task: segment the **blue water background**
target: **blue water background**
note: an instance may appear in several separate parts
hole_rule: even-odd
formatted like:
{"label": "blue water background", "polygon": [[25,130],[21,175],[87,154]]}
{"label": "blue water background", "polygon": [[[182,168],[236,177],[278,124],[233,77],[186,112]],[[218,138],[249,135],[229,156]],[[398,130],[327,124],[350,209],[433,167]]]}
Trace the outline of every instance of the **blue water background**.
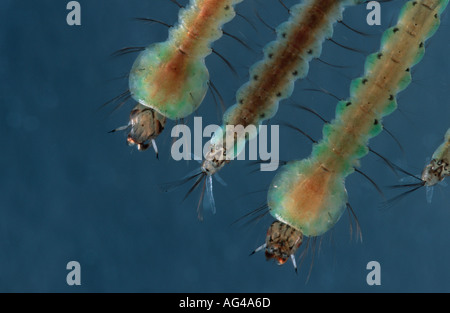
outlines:
{"label": "blue water background", "polygon": [[[158,184],[178,179],[199,165],[194,161],[175,162],[170,158],[171,122],[158,140],[160,160],[156,160],[153,151],[139,152],[125,145],[126,134],[107,134],[109,130],[125,124],[132,102],[111,114],[112,105],[98,111],[99,105],[128,89],[126,79],[114,79],[127,74],[136,55],[112,58],[110,53],[127,46],[143,46],[167,39],[167,30],[164,26],[133,21],[134,17],[151,17],[173,24],[177,21],[178,7],[166,0],[136,0],[82,1],[82,27],[66,25],[67,1],[55,0],[24,1],[2,0],[0,4],[0,140],[0,292],[381,292],[450,291],[450,217],[448,188],[437,188],[432,205],[426,203],[424,190],[420,190],[388,209],[379,209],[383,199],[368,181],[358,174],[349,176],[346,187],[363,232],[363,243],[358,243],[349,235],[349,220],[346,213],[333,230],[324,236],[321,245],[317,244],[313,267],[310,253],[296,276],[290,263],[281,267],[265,261],[263,253],[248,256],[250,252],[264,242],[266,230],[273,219],[269,216],[256,223],[232,225],[235,220],[263,204],[273,172],[250,174],[249,162],[234,162],[220,173],[229,186],[214,185],[218,214],[205,213],[205,221],[199,222],[195,211],[199,192],[182,202],[187,186],[169,194],[160,192]],[[416,174],[441,141],[450,123],[449,87],[450,81],[450,18],[447,11],[435,36],[428,42],[425,57],[413,70],[413,83],[398,96],[399,109],[384,120],[384,124],[401,142],[404,154],[385,132],[374,139],[369,144],[380,153]],[[334,40],[363,52],[357,53],[342,48],[327,40],[323,47],[322,60],[345,68],[332,67],[316,60],[311,63],[309,79],[298,82],[291,98],[283,102],[273,123],[290,122],[319,140],[323,122],[309,114],[295,109],[289,104],[300,103],[316,110],[329,120],[333,118],[336,99],[322,93],[304,90],[310,88],[324,88],[340,98],[348,97],[350,79],[361,76],[366,55],[378,50],[381,32],[394,23],[403,0],[382,4],[382,25],[370,27],[365,23],[367,11],[363,5],[347,9],[343,20],[350,26],[369,35],[359,35],[342,25],[335,26]],[[239,77],[235,77],[216,55],[209,56],[206,61],[212,78],[228,106],[234,104],[236,89],[248,80],[248,67],[261,58],[261,48],[276,36],[255,17],[255,9],[268,25],[276,26],[288,18],[288,12],[275,0],[246,0],[236,8],[250,20],[257,30],[240,17],[225,26],[226,31],[243,39],[255,52],[250,51],[230,38],[223,37],[213,46],[236,67]],[[308,157],[312,144],[303,136],[285,127],[280,128],[280,159],[290,160]],[[397,194],[384,187],[398,183],[398,178],[379,158],[369,155],[361,161],[361,169],[382,187],[388,198]],[[73,259],[81,263],[83,285],[73,288],[66,284],[66,264]],[[204,116],[204,124],[221,123],[214,102],[209,94],[197,114]],[[373,259],[381,264],[381,286],[368,286],[366,264]],[[297,1],[285,0],[289,7]]]}

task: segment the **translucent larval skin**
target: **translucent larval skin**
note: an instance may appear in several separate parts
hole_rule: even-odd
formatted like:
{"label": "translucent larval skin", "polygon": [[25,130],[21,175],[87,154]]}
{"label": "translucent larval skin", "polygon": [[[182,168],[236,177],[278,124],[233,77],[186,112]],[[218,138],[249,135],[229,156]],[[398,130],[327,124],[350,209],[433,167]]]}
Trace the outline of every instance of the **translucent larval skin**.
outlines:
{"label": "translucent larval skin", "polygon": [[205,57],[211,53],[211,44],[223,35],[221,27],[235,16],[234,5],[244,0],[191,0],[189,6],[180,10],[179,23],[170,30],[168,40],[164,42],[153,44],[142,51],[134,63],[129,78],[129,87],[132,97],[141,104],[153,109],[170,119],[175,120],[188,116],[198,108],[203,100],[208,88],[209,74],[205,64]]}
{"label": "translucent larval skin", "polygon": [[[321,234],[332,227],[339,219],[345,207],[335,204],[345,204],[347,201],[347,195],[342,177],[332,176],[321,168],[316,168],[313,159],[307,159],[299,162],[291,162],[284,166],[275,177],[271,184],[268,195],[268,204],[272,215],[277,219],[291,226],[300,231],[307,236],[316,236]],[[308,208],[308,210],[303,210],[300,208]],[[301,193],[302,197],[296,197]],[[308,179],[313,176],[315,179]]]}
{"label": "translucent larval skin", "polygon": [[[154,44],[144,50],[136,60],[130,73],[129,84],[130,91],[134,99],[143,105],[152,108],[168,118],[175,120],[189,115],[199,107],[206,94],[208,86],[209,74],[203,59],[192,59],[188,60],[186,56],[177,55],[179,51],[169,42],[163,42]],[[172,63],[180,63],[182,67],[169,65]],[[172,61],[178,58],[183,61]]]}
{"label": "translucent larval skin", "polygon": [[[245,127],[252,125],[258,127],[262,122],[271,118],[275,115],[278,109],[279,102],[290,97],[294,89],[295,82],[307,76],[309,69],[309,61],[320,56],[324,39],[333,37],[333,24],[342,18],[342,13],[346,5],[356,4],[361,1],[353,0],[306,0],[290,8],[290,19],[276,28],[277,38],[264,47],[264,58],[251,67],[249,73],[250,80],[239,89],[236,94],[237,103],[230,107],[223,116],[223,124],[219,132],[224,136],[215,136],[211,142],[213,154],[215,154],[214,146],[221,146],[225,142],[236,135],[225,131],[227,125],[241,125]],[[252,139],[250,137],[240,138],[244,144],[236,145],[233,151],[227,151],[227,158],[232,159],[244,149],[246,141]]]}
{"label": "translucent larval skin", "polygon": [[424,53],[424,41],[434,34],[439,24],[439,16],[448,4],[448,0],[423,0],[421,1],[410,1],[405,4],[401,11],[397,25],[385,31],[382,38],[380,52],[367,57],[364,76],[351,82],[349,100],[339,102],[336,111],[336,116],[332,123],[324,127],[322,140],[314,146],[311,156],[307,160],[294,161],[283,167],[275,177],[268,192],[268,203],[272,216],[299,230],[306,236],[318,236],[329,230],[339,219],[346,206],[347,194],[344,185],[345,178],[359,165],[359,159],[368,153],[368,140],[380,132],[381,119],[396,109],[395,96],[411,82],[410,68],[420,61]]}

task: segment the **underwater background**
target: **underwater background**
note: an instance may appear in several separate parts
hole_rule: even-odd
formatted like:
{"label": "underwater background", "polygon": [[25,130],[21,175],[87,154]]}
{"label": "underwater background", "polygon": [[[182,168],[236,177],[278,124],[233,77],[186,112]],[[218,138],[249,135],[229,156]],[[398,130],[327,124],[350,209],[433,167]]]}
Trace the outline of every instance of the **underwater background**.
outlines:
{"label": "underwater background", "polygon": [[[361,169],[385,191],[385,200],[366,179],[356,173],[348,177],[346,187],[362,230],[363,243],[355,241],[355,224],[350,236],[348,213],[344,214],[333,230],[325,234],[321,244],[317,243],[313,261],[311,250],[296,275],[290,262],[282,266],[265,261],[264,253],[249,254],[264,242],[267,229],[273,219],[269,214],[257,221],[236,220],[265,203],[268,186],[276,172],[255,172],[249,161],[234,161],[220,173],[229,186],[214,185],[217,214],[206,212],[204,222],[198,221],[196,211],[199,189],[183,202],[188,186],[163,194],[158,186],[181,178],[199,165],[196,161],[173,161],[170,156],[172,121],[157,141],[161,158],[157,160],[152,150],[141,152],[125,144],[126,132],[109,134],[110,130],[127,123],[132,100],[112,113],[114,104],[99,110],[101,105],[128,89],[127,80],[118,78],[127,74],[137,54],[111,57],[114,51],[127,46],[144,46],[167,39],[167,27],[135,21],[136,17],[154,18],[173,25],[177,20],[179,8],[168,0],[115,0],[81,1],[82,26],[67,26],[67,1],[42,0],[30,1],[1,0],[0,5],[0,141],[0,292],[450,292],[450,217],[448,188],[437,188],[431,205],[426,202],[424,189],[416,191],[388,208],[382,207],[382,202],[400,192],[386,187],[399,183],[399,178],[378,158],[369,154],[361,160]],[[401,143],[404,153],[385,132],[369,141],[373,149],[414,174],[419,174],[450,126],[450,106],[448,95],[450,80],[450,19],[447,8],[438,31],[428,42],[425,57],[412,70],[413,82],[398,97],[399,109],[382,121]],[[382,26],[367,26],[365,5],[348,7],[344,14],[344,23],[367,35],[360,35],[339,24],[335,25],[334,41],[361,51],[353,52],[326,40],[320,59],[346,68],[333,67],[317,60],[311,61],[308,79],[297,82],[293,96],[282,102],[272,124],[291,123],[317,139],[321,138],[322,121],[312,115],[292,107],[296,103],[313,108],[329,120],[333,118],[337,100],[324,93],[307,90],[323,88],[340,98],[348,97],[350,80],[362,75],[365,56],[378,50],[382,31],[395,24],[403,1],[398,0],[382,4]],[[229,107],[235,103],[235,92],[248,78],[248,67],[262,58],[261,48],[276,35],[256,17],[255,11],[273,28],[288,18],[288,11],[276,0],[246,0],[235,8],[252,23],[237,17],[223,28],[246,42],[253,52],[227,36],[214,43],[214,48],[231,62],[238,72],[237,78],[214,53],[205,59],[211,78]],[[311,142],[299,133],[281,125],[280,130],[280,160],[304,159],[311,153]],[[208,93],[198,112],[205,124],[220,124],[221,113]],[[68,286],[66,264],[73,259],[81,264],[81,286]],[[366,264],[377,260],[381,266],[381,286],[368,286]],[[289,7],[298,1],[284,0]]]}

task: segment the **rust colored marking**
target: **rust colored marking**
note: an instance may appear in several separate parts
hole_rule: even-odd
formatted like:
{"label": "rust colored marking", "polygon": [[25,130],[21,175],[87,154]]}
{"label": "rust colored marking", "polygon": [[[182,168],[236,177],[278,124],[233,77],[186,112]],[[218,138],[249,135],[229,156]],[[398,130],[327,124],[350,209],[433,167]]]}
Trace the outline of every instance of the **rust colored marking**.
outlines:
{"label": "rust colored marking", "polygon": [[[306,221],[307,220],[313,220],[322,210],[325,206],[323,202],[328,198],[330,188],[329,184],[334,181],[335,173],[323,169],[319,163],[316,163],[311,166],[311,170],[309,173],[305,173],[305,177],[294,187],[291,194],[293,207],[285,208],[291,212],[289,213],[293,219]],[[297,209],[301,207],[301,210]]]}
{"label": "rust colored marking", "polygon": [[230,0],[205,0],[196,16],[190,25],[185,25],[187,30],[187,35],[178,48],[169,58],[168,62],[162,65],[155,74],[152,83],[156,87],[152,97],[159,98],[163,104],[168,97],[180,97],[184,94],[183,89],[188,75],[187,70],[190,62],[198,60],[195,57],[198,44],[203,44],[202,40],[208,36],[206,32],[210,31],[212,24],[219,24],[218,18],[220,14],[224,9],[225,5]]}
{"label": "rust colored marking", "polygon": [[272,105],[271,100],[274,97],[290,82],[292,74],[299,62],[300,55],[307,52],[316,40],[315,36],[318,30],[321,30],[328,21],[328,15],[332,12],[340,5],[340,1],[332,0],[322,0],[311,6],[304,14],[307,19],[302,19],[302,23],[295,26],[296,28],[290,31],[286,44],[277,51],[272,57],[267,60],[268,64],[265,68],[265,72],[261,73],[258,80],[254,84],[251,90],[249,90],[247,96],[244,100],[246,104],[241,114],[237,114],[233,121],[228,122],[231,124],[247,126],[253,121],[258,118],[259,112],[267,110]]}

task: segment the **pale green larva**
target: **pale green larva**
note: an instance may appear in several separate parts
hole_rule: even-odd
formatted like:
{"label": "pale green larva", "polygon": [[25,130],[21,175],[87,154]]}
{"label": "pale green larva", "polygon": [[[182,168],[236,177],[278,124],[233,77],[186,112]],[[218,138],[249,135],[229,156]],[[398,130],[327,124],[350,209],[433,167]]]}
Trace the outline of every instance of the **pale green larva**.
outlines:
{"label": "pale green larva", "polygon": [[194,112],[202,103],[208,88],[209,74],[205,64],[205,59],[212,51],[209,46],[223,35],[221,27],[235,16],[234,5],[244,0],[191,0],[188,6],[180,10],[179,23],[170,30],[168,39],[164,42],[152,44],[140,53],[133,66],[129,76],[129,89],[132,97],[142,105],[153,109],[168,118],[174,120],[183,118]]}
{"label": "pale green larva", "polygon": [[[302,235],[310,237],[322,235],[334,226],[341,216],[347,204],[347,193],[345,187],[345,178],[352,173],[362,157],[368,153],[368,140],[382,131],[381,121],[383,117],[393,112],[397,105],[395,98],[411,81],[410,69],[421,60],[425,50],[425,41],[434,34],[440,23],[439,17],[447,5],[449,0],[422,0],[407,2],[402,9],[396,26],[387,29],[382,37],[380,51],[367,57],[364,76],[351,82],[349,100],[338,102],[335,119],[323,128],[323,139],[313,146],[311,157],[303,160],[290,162],[279,171],[271,183],[267,199],[270,212],[276,219],[299,231]],[[448,145],[444,144],[436,153],[439,158],[448,152]]]}
{"label": "pale green larva", "polygon": [[[227,132],[227,126],[234,126],[239,125],[244,128],[250,125],[257,127],[264,121],[273,117],[278,109],[279,102],[290,97],[294,89],[295,82],[307,76],[309,69],[309,61],[320,56],[324,40],[333,36],[333,24],[342,19],[342,14],[346,6],[362,2],[357,0],[307,0],[293,6],[290,10],[290,19],[276,28],[277,39],[264,46],[264,58],[251,67],[249,73],[250,80],[239,89],[236,94],[237,103],[229,108],[223,116],[223,125],[216,131],[211,142],[211,148],[202,167],[208,170],[208,174],[213,174],[219,170],[228,162],[237,156],[244,149],[246,141],[257,134],[255,133],[246,137],[245,133]],[[227,148],[227,144],[233,140],[234,145]]]}
{"label": "pale green larva", "polygon": [[[201,171],[208,182],[207,186],[212,186],[212,175],[217,175],[220,170],[243,150],[247,141],[257,134],[258,127],[262,122],[271,118],[276,114],[280,101],[291,96],[296,81],[307,76],[309,68],[309,63],[313,58],[321,56],[322,43],[333,35],[333,25],[342,18],[343,11],[346,6],[362,2],[358,0],[307,0],[293,6],[290,10],[290,18],[276,28],[277,36],[276,40],[269,43],[263,49],[264,57],[250,68],[249,74],[250,80],[239,89],[236,94],[236,104],[230,107],[223,116],[223,125],[217,129],[211,140],[209,149],[201,166]],[[255,126],[256,132],[246,135],[247,126]],[[211,200],[212,196],[212,187],[209,187],[207,195]]]}
{"label": "pale green larva", "polygon": [[[313,146],[312,155],[307,159],[289,162],[277,173],[270,186],[267,198],[269,211],[281,224],[276,227],[270,226],[266,238],[272,238],[254,252],[264,249],[276,257],[279,264],[283,264],[289,256],[295,263],[294,255],[299,245],[292,246],[288,243],[302,240],[304,236],[311,237],[321,236],[337,223],[348,204],[345,186],[345,178],[352,173],[359,164],[359,159],[366,155],[369,150],[367,146],[369,139],[380,133],[382,129],[381,119],[395,110],[398,105],[394,97],[411,82],[410,68],[420,61],[425,52],[424,43],[438,28],[441,14],[448,4],[448,0],[407,1],[402,9],[396,26],[387,29],[382,37],[380,51],[369,56],[366,61],[364,76],[351,82],[349,99],[338,103],[335,118],[331,123],[324,126],[322,140]],[[443,155],[447,145],[443,144],[436,152],[439,158]],[[282,229],[285,236],[274,234],[274,230]]]}

